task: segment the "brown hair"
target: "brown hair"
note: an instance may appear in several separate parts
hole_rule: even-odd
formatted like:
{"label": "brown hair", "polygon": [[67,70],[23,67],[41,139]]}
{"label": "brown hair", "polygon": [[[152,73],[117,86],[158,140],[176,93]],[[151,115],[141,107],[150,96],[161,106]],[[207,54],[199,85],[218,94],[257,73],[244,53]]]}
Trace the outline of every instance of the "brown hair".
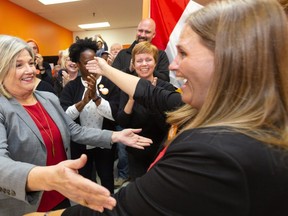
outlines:
{"label": "brown hair", "polygon": [[200,127],[206,127],[223,126],[242,133],[264,142],[288,147],[288,63],[287,58],[288,54],[287,31],[287,20],[283,10],[277,2],[272,0],[228,0],[214,2],[194,13],[188,18],[186,24],[202,38],[203,44],[215,53],[215,66],[211,84],[203,105],[196,115],[193,107],[187,105],[176,111],[168,114],[168,123],[177,124],[185,129]]}
{"label": "brown hair", "polygon": [[134,65],[135,61],[135,55],[140,54],[146,53],[151,54],[152,54],[155,61],[157,64],[158,58],[158,51],[157,47],[150,43],[151,42],[144,41],[142,42],[138,42],[140,43],[136,44],[132,51],[132,62]]}

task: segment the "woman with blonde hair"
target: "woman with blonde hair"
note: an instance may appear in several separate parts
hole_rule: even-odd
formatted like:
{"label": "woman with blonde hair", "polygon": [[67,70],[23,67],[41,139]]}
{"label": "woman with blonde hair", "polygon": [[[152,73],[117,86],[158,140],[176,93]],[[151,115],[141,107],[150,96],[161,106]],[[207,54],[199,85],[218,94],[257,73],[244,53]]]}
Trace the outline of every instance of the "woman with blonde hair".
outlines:
{"label": "woman with blonde hair", "polygon": [[57,76],[55,78],[55,82],[54,86],[55,90],[57,93],[58,97],[60,97],[62,91],[65,85],[72,80],[76,79],[80,74],[79,69],[76,63],[71,61],[69,55],[69,49],[66,49],[61,51],[61,57],[60,55],[59,60],[60,68],[61,68],[58,72]]}

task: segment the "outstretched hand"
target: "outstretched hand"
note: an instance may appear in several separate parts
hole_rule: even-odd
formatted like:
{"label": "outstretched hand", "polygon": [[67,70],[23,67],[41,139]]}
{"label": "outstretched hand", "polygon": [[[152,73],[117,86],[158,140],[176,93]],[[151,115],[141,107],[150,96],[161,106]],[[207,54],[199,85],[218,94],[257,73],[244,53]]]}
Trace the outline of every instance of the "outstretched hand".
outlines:
{"label": "outstretched hand", "polygon": [[137,134],[135,134],[141,132],[141,129],[124,129],[124,130],[116,132],[113,132],[112,137],[112,142],[120,142],[128,146],[139,149],[144,149],[144,147],[149,146],[152,142],[152,140],[148,138],[146,138]]}
{"label": "outstretched hand", "polygon": [[87,161],[87,155],[82,155],[79,159],[73,160],[67,160],[60,163],[56,165],[51,167],[54,173],[52,177],[53,181],[52,180],[53,184],[51,189],[56,190],[62,194],[69,199],[80,204],[95,210],[102,212],[104,208],[113,209],[116,204],[116,200],[110,196],[110,192],[105,188],[88,179],[85,178],[78,174],[78,170],[84,166]]}

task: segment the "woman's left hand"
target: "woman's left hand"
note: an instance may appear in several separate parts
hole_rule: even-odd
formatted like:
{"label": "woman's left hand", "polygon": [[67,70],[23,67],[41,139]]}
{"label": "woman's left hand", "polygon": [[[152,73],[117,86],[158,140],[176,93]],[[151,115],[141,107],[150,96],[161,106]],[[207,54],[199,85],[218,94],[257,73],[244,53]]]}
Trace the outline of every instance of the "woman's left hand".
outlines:
{"label": "woman's left hand", "polygon": [[150,146],[152,142],[152,140],[136,134],[137,133],[141,132],[141,129],[123,129],[125,130],[114,132],[113,131],[112,138],[112,142],[120,142],[128,146],[139,149],[144,149],[144,147]]}

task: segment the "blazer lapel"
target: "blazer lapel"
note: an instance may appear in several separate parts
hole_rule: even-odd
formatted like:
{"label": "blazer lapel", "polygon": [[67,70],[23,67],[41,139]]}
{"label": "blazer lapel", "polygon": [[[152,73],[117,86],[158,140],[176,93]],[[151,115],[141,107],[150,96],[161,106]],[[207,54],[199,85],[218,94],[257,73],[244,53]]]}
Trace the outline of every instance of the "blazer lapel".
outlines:
{"label": "blazer lapel", "polygon": [[18,116],[21,118],[28,128],[32,129],[31,130],[37,137],[41,142],[44,146],[44,141],[40,132],[37,126],[28,113],[22,105],[18,103],[15,99],[11,99],[11,103],[15,108],[15,110]]}
{"label": "blazer lapel", "polygon": [[[37,99],[42,105],[46,110],[57,126],[61,134],[62,140],[65,147],[65,143],[70,143],[70,141],[66,139],[68,138],[63,135],[66,134],[68,133],[66,132],[65,131],[67,130],[63,124],[63,122],[61,118],[60,119],[59,114],[60,110],[58,113],[57,107],[54,106],[49,100],[45,98],[41,95],[39,93],[35,92],[35,93]],[[59,108],[62,109],[62,107]]]}

